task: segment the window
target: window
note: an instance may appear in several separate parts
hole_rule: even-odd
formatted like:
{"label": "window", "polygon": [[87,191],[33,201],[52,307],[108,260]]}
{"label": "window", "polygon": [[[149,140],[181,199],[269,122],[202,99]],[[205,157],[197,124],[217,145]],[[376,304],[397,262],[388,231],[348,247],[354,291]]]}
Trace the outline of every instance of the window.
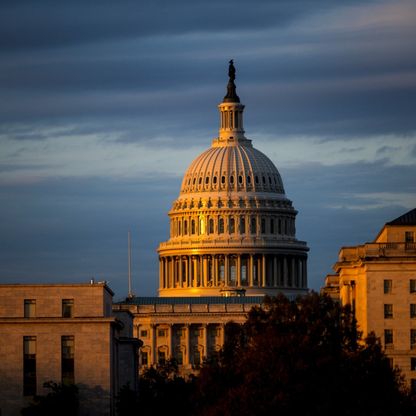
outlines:
{"label": "window", "polygon": [[218,233],[220,234],[224,233],[224,220],[223,218],[219,218],[218,229]]}
{"label": "window", "polygon": [[393,305],[391,304],[384,304],[384,318],[387,319],[392,319],[393,317]]}
{"label": "window", "polygon": [[413,243],[414,241],[414,232],[412,231],[406,231],[405,234],[405,242],[408,243]]}
{"label": "window", "polygon": [[191,222],[191,234],[195,234],[195,220],[192,219]]}
{"label": "window", "polygon": [[24,302],[24,317],[27,318],[34,318],[36,315],[36,300],[34,299],[25,299]]}
{"label": "window", "polygon": [[246,232],[245,221],[245,217],[241,217],[240,220],[240,234],[245,234]]}
{"label": "window", "polygon": [[158,353],[158,363],[160,364],[164,364],[166,361],[166,352],[163,350],[159,350]]}
{"label": "window", "polygon": [[235,222],[234,218],[230,218],[229,223],[229,232],[230,234],[235,233]]}
{"label": "window", "polygon": [[32,336],[24,336],[23,339],[23,396],[31,396],[36,394],[36,337]]}
{"label": "window", "polygon": [[176,353],[176,361],[178,365],[182,365],[183,363],[183,351],[179,349]]}
{"label": "window", "polygon": [[158,332],[158,337],[165,337],[166,335],[166,330],[164,329],[159,329]]}
{"label": "window", "polygon": [[141,330],[140,332],[140,336],[144,338],[146,338],[148,335],[148,331],[146,330]]}
{"label": "window", "polygon": [[410,346],[413,350],[414,349],[416,348],[416,329],[411,329],[410,332]]}
{"label": "window", "polygon": [[146,366],[148,365],[148,352],[146,351],[141,351],[141,365]]}
{"label": "window", "polygon": [[72,299],[63,299],[62,302],[62,317],[66,318],[70,318],[73,317],[74,300]]}
{"label": "window", "polygon": [[187,220],[184,220],[183,226],[184,234],[185,235],[189,234],[188,233]]}
{"label": "window", "polygon": [[391,347],[393,343],[393,330],[391,329],[385,329],[384,332],[384,339],[385,347]]}
{"label": "window", "polygon": [[222,176],[221,179],[221,183],[224,184],[225,184],[225,176]]}
{"label": "window", "polygon": [[410,385],[410,389],[412,394],[415,394],[416,392],[416,379],[411,379],[410,382],[411,382]]}
{"label": "window", "polygon": [[270,220],[270,233],[273,234],[275,233],[274,220],[273,218],[271,219]]}
{"label": "window", "polygon": [[61,336],[61,364],[62,384],[74,384],[74,344],[75,344],[74,340],[74,336]]}
{"label": "window", "polygon": [[384,282],[384,294],[387,294],[392,293],[392,280],[390,279],[385,279]]}
{"label": "window", "polygon": [[230,183],[233,184],[234,184],[234,177],[232,174],[230,177]]}
{"label": "window", "polygon": [[410,365],[411,371],[416,371],[416,357],[411,357],[410,361]]}
{"label": "window", "polygon": [[251,184],[251,177],[249,176],[247,176],[247,183],[250,184]]}
{"label": "window", "polygon": [[410,293],[416,293],[416,279],[410,279]]}
{"label": "window", "polygon": [[240,175],[239,174],[238,179],[239,184],[242,184],[243,180],[242,176]]}
{"label": "window", "polygon": [[209,234],[215,233],[214,232],[214,221],[211,217],[211,219],[209,219],[209,224],[208,222],[209,226],[208,230]]}
{"label": "window", "polygon": [[266,233],[266,221],[263,217],[261,220],[261,233],[264,234]]}
{"label": "window", "polygon": [[410,304],[410,318],[416,318],[416,304]]}
{"label": "window", "polygon": [[205,184],[209,184],[209,177],[207,176],[205,180]]}
{"label": "window", "polygon": [[197,349],[194,350],[193,359],[193,363],[195,366],[199,366],[201,363],[201,354],[199,350]]}
{"label": "window", "polygon": [[251,218],[250,230],[251,234],[256,234],[256,220],[255,218]]}
{"label": "window", "polygon": [[216,184],[217,182],[217,178],[215,175],[213,178],[213,183]]}

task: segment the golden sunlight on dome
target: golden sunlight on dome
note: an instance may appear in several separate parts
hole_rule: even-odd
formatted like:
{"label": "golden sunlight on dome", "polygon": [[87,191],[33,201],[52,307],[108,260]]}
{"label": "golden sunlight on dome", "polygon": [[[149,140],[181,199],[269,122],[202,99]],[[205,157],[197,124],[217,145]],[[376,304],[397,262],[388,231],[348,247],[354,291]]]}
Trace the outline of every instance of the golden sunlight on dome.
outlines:
{"label": "golden sunlight on dome", "polygon": [[215,296],[276,294],[282,292],[288,295],[304,293],[307,289],[306,261],[308,249],[305,242],[298,241],[295,236],[295,219],[297,212],[285,195],[282,179],[276,167],[268,157],[253,147],[251,141],[245,137],[243,127],[243,106],[236,92],[234,64],[230,61],[227,95],[219,106],[220,118],[219,136],[213,140],[212,145],[192,162],[184,175],[179,197],[174,202],[170,213],[170,239],[159,246],[160,269],[159,296]]}

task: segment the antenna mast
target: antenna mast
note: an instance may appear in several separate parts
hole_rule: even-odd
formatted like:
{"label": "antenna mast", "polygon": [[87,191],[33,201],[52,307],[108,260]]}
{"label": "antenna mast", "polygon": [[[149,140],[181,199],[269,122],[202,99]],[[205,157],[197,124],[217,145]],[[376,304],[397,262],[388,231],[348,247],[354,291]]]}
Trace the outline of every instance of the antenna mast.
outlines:
{"label": "antenna mast", "polygon": [[133,296],[132,290],[131,273],[131,234],[129,229],[128,234],[128,298],[132,298]]}

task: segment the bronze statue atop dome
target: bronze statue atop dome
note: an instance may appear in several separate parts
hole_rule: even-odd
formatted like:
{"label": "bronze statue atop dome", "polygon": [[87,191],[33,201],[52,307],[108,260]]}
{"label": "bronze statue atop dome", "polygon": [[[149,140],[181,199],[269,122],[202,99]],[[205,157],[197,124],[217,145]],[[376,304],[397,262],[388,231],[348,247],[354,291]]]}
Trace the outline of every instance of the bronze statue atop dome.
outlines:
{"label": "bronze statue atop dome", "polygon": [[239,103],[241,101],[236,93],[236,87],[235,83],[234,83],[236,70],[232,58],[229,62],[229,68],[228,73],[229,77],[229,81],[227,85],[227,93],[225,97],[224,98],[223,102],[235,102]]}

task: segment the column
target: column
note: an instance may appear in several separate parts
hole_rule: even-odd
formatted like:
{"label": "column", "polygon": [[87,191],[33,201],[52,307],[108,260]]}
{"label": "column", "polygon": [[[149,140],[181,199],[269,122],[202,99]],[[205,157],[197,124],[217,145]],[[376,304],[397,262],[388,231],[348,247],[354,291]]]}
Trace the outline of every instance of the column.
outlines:
{"label": "column", "polygon": [[189,324],[185,324],[184,328],[185,330],[185,352],[184,363],[185,365],[189,365],[190,363],[190,326]]}
{"label": "column", "polygon": [[217,287],[218,285],[218,259],[217,255],[214,255],[213,258],[213,271],[214,287]]}
{"label": "column", "polygon": [[241,287],[241,254],[238,254],[237,257],[237,287]]}
{"label": "column", "polygon": [[202,284],[201,285],[205,288],[207,287],[208,283],[208,261],[207,256],[202,256],[203,266],[202,280]]}
{"label": "column", "polygon": [[192,287],[193,271],[192,269],[193,265],[192,256],[188,256],[188,287]]}
{"label": "column", "polygon": [[221,349],[224,345],[225,339],[225,326],[222,322],[220,325],[220,343]]}
{"label": "column", "polygon": [[292,280],[291,278],[292,283],[292,287],[296,286],[295,285],[295,259],[292,255],[291,262],[291,272]]}
{"label": "column", "polygon": [[151,347],[151,351],[150,364],[155,365],[153,364],[157,364],[156,347],[157,347],[156,336],[157,325],[155,324],[151,324],[150,327],[150,335]]}
{"label": "column", "polygon": [[253,266],[254,268],[253,261],[253,256],[251,253],[249,256],[248,267],[248,271],[249,287],[253,287]]}
{"label": "column", "polygon": [[170,270],[171,278],[171,287],[174,288],[175,286],[175,258],[173,255],[171,258]]}
{"label": "column", "polygon": [[171,358],[172,359],[174,358],[173,349],[173,324],[169,324],[168,327],[168,349],[169,347],[168,355],[167,359]]}
{"label": "column", "polygon": [[224,258],[224,268],[225,268],[224,272],[225,286],[228,286],[229,284],[229,260],[228,255],[225,255]]}
{"label": "column", "polygon": [[283,272],[284,286],[287,287],[288,287],[288,274],[287,259],[286,254],[283,258]]}
{"label": "column", "polygon": [[163,288],[163,278],[164,280],[163,273],[163,258],[159,257],[159,288]]}
{"label": "column", "polygon": [[264,287],[266,286],[266,257],[263,253],[262,258],[262,271],[261,282],[261,286]]}
{"label": "column", "polygon": [[203,332],[203,355],[204,357],[208,357],[208,326],[207,324],[203,324],[202,326]]}
{"label": "column", "polygon": [[277,264],[277,257],[275,254],[273,257],[273,286],[276,287],[278,286],[278,281]]}
{"label": "column", "polygon": [[182,256],[179,256],[179,285],[181,289],[183,286],[184,274],[183,276],[184,265],[184,261]]}

